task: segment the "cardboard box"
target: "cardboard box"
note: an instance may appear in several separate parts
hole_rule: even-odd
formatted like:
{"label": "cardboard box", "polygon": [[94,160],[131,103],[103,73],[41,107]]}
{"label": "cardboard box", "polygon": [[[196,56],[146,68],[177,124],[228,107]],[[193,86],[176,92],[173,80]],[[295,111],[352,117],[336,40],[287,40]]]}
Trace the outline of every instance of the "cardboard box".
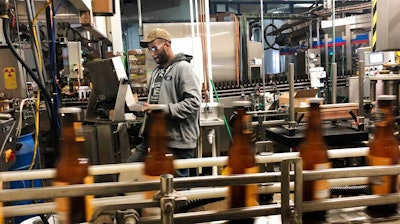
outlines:
{"label": "cardboard box", "polygon": [[113,16],[114,14],[114,9],[113,0],[92,0],[92,11],[94,16]]}
{"label": "cardboard box", "polygon": [[217,16],[217,21],[234,21],[235,17],[235,13],[227,12],[223,12],[225,13],[218,13]]}
{"label": "cardboard box", "polygon": [[[305,90],[296,90],[294,94],[294,106],[297,107],[308,107],[308,99],[311,98],[316,97],[316,96],[319,91],[319,89],[309,89]],[[279,98],[279,105],[282,106],[289,106],[289,92],[282,92]]]}

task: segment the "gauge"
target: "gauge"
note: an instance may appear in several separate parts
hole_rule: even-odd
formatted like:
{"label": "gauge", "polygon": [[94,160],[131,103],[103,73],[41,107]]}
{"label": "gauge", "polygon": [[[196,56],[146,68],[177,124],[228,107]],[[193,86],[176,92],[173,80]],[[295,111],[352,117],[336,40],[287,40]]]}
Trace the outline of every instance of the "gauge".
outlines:
{"label": "gauge", "polygon": [[310,59],[312,59],[316,58],[316,54],[314,53],[310,53],[309,56]]}

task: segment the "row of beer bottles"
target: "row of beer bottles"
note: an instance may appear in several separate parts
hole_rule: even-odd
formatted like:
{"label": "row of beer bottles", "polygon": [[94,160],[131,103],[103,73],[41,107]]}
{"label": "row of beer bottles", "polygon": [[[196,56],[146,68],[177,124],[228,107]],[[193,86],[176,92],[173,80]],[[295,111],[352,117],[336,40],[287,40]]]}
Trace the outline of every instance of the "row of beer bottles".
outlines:
{"label": "row of beer bottles", "polygon": [[[78,111],[61,111],[63,124],[62,131],[63,140],[61,146],[61,156],[57,166],[57,172],[54,184],[60,185],[85,183],[88,175],[88,159],[84,156],[83,135],[79,132],[81,128],[75,119]],[[370,165],[384,165],[397,164],[399,155],[398,144],[393,135],[393,122],[392,107],[395,96],[382,95],[378,97],[377,109],[375,113],[377,116],[375,137],[370,143],[370,148],[368,158]],[[236,106],[237,117],[233,120],[233,142],[228,153],[228,173],[232,175],[236,174],[255,173],[259,172],[255,160],[255,153],[251,146],[251,140],[252,130],[250,126],[251,116],[246,113],[244,102],[239,102]],[[303,170],[328,169],[330,165],[326,146],[323,139],[322,123],[319,108],[321,99],[310,98],[309,117],[304,139],[298,148],[300,155],[303,160]],[[167,150],[167,129],[164,114],[160,111],[155,110],[150,114],[151,118],[149,129],[149,155],[146,159],[144,174],[149,177],[157,177],[166,173],[174,173],[173,158]],[[85,203],[85,197],[56,199],[57,210],[64,223],[78,223],[86,220],[90,213],[90,204]],[[238,186],[229,187],[228,204],[232,208],[251,206],[257,205],[258,196],[256,185]],[[303,191],[303,201],[318,200],[330,197],[330,190],[327,180],[304,182]],[[379,181],[371,180],[371,194],[383,194],[397,192],[397,176],[381,177]],[[395,209],[396,205],[369,207],[368,211],[373,215]],[[230,221],[232,223],[252,223],[251,219]],[[312,215],[313,219],[324,216],[324,212]],[[303,216],[307,220],[307,213]]]}
{"label": "row of beer bottles", "polygon": [[[369,164],[373,166],[382,165],[392,165],[398,163],[399,155],[399,150],[398,143],[393,134],[394,130],[393,103],[396,97],[392,95],[382,95],[377,98],[377,107],[375,111],[376,118],[374,138],[370,142],[369,152],[367,157]],[[303,170],[318,170],[331,168],[327,152],[328,148],[324,142],[320,109],[320,105],[323,99],[319,98],[309,98],[309,116],[304,138],[297,150],[298,150],[303,161]],[[237,115],[233,122],[233,143],[228,153],[228,169],[230,174],[258,173],[255,161],[255,153],[251,146],[250,137],[252,132],[249,126],[251,117],[247,114],[244,105],[236,107]],[[251,206],[257,205],[257,192],[256,185],[249,185],[245,186],[230,186],[228,201],[231,208]],[[328,180],[317,180],[303,182],[303,201],[309,201],[326,199],[330,197],[330,188]],[[372,194],[382,195],[390,193],[394,193],[398,191],[398,177],[397,175],[371,178],[369,185]],[[397,204],[390,205],[368,206],[366,211],[371,217],[386,216],[396,212]],[[312,223],[325,219],[325,211],[319,212],[303,213],[303,221],[306,223]],[[237,220],[230,223],[252,223],[252,220]]]}
{"label": "row of beer bottles", "polygon": [[[398,143],[394,135],[394,128],[393,105],[396,96],[390,95],[382,95],[377,97],[377,107],[375,111],[375,128],[374,138],[370,140],[367,158],[369,165],[373,166],[398,164],[399,155],[399,148]],[[303,170],[315,170],[326,169],[331,167],[328,156],[327,147],[324,143],[321,117],[319,107],[321,99],[314,98],[310,99],[309,116],[305,133],[305,137],[299,146],[298,150],[303,161]],[[330,197],[330,187],[327,180],[317,180],[315,181],[305,181],[303,184],[303,201],[308,201],[326,199]],[[370,178],[369,187],[371,194],[383,195],[398,192],[398,178],[395,174],[394,176],[386,176]],[[390,205],[368,206],[366,212],[372,217],[386,216],[396,213],[397,204]],[[325,211],[319,212],[303,213],[303,220],[307,223],[312,223],[319,219],[325,219]]]}
{"label": "row of beer bottles", "polygon": [[[81,108],[68,107],[59,109],[59,116],[61,123],[60,157],[56,165],[56,175],[54,181],[54,186],[61,186],[75,184],[93,183],[93,179],[88,174],[89,160],[86,155],[84,142],[85,140],[82,129],[82,125],[80,117],[81,113]],[[160,175],[169,173],[174,175],[173,156],[167,150],[167,127],[164,116],[161,110],[153,110],[150,115],[149,136],[149,153],[145,161],[144,172],[144,176],[146,180],[159,179]],[[93,209],[91,205],[93,196],[83,196],[81,197],[64,197],[55,199],[56,209],[59,222],[65,224],[86,222],[90,220]],[[147,209],[143,209],[143,215],[147,216],[160,214],[160,208],[151,208]],[[156,192],[144,192],[145,198],[151,199]]]}

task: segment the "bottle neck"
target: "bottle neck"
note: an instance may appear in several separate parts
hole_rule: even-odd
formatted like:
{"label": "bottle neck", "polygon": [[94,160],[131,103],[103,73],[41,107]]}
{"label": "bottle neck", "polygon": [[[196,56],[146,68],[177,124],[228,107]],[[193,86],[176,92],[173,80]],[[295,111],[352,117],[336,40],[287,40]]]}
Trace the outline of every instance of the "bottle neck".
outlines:
{"label": "bottle neck", "polygon": [[318,140],[322,140],[323,136],[322,131],[322,124],[320,112],[319,104],[313,103],[310,106],[308,114],[308,120],[306,129],[305,134],[305,138],[314,141]]}
{"label": "bottle neck", "polygon": [[243,108],[239,108],[235,111],[237,111],[237,116],[234,122],[233,127],[233,146],[232,150],[239,150],[241,151],[249,149],[251,144],[251,139],[252,131],[249,127],[250,121],[251,123],[251,119],[250,115],[247,115],[245,109]]}
{"label": "bottle neck", "polygon": [[376,128],[375,137],[385,137],[392,136],[393,134],[394,129],[392,109],[391,102],[387,102],[383,101],[384,102],[378,102],[378,109],[375,114],[376,114],[376,119],[375,126]]}

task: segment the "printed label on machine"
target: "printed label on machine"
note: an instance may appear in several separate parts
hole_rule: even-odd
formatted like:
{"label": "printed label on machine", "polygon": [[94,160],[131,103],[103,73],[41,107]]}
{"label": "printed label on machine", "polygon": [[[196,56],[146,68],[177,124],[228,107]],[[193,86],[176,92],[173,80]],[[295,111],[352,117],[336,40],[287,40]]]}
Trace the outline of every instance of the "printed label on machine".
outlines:
{"label": "printed label on machine", "polygon": [[6,67],[3,69],[4,75],[4,81],[5,89],[10,90],[14,90],[18,88],[17,84],[16,69],[13,67]]}

